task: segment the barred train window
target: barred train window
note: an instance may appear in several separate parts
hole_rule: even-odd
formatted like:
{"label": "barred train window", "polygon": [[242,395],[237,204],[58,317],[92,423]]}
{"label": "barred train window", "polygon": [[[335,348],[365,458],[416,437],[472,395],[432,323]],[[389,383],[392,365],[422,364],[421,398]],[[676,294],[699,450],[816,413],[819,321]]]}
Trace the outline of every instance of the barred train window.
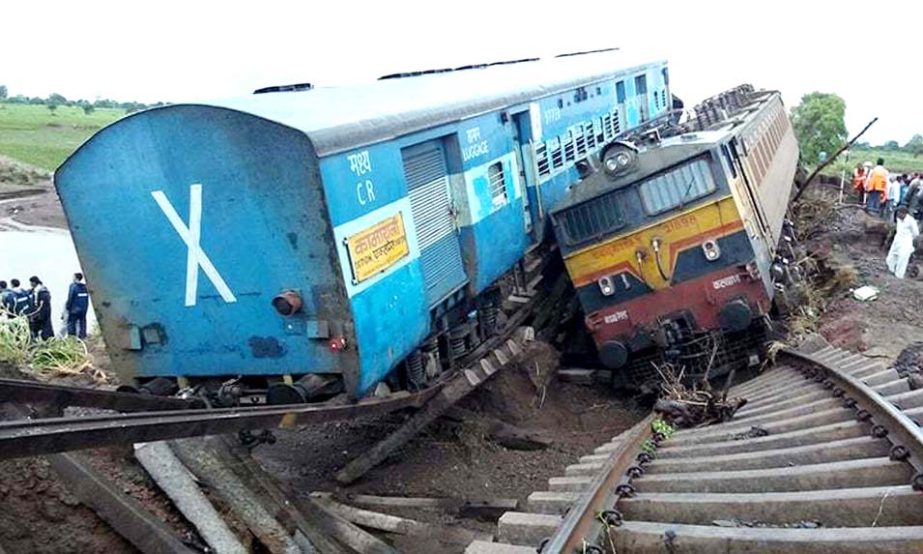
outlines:
{"label": "barred train window", "polygon": [[708,162],[704,159],[698,159],[682,165],[641,183],[639,190],[645,210],[651,216],[683,205],[691,201],[708,195],[716,190],[715,182]]}
{"label": "barred train window", "polygon": [[488,166],[488,173],[489,189],[492,201],[492,205],[495,209],[501,207],[508,202],[508,198],[502,164],[501,162],[497,162]]}
{"label": "barred train window", "polygon": [[569,209],[558,215],[557,219],[564,232],[568,245],[575,245],[589,240],[593,240],[603,235],[614,231],[625,225],[620,205],[622,199],[618,191],[614,191]]}

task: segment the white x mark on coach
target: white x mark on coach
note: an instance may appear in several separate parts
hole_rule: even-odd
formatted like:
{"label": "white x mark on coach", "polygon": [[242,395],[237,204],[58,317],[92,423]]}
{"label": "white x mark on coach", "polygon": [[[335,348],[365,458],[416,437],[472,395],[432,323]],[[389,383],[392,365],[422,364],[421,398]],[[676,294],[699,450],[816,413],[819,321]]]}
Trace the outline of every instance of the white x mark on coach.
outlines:
{"label": "white x mark on coach", "polygon": [[162,190],[152,191],[151,195],[188,248],[187,260],[185,306],[194,306],[197,300],[198,268],[201,267],[224,301],[229,303],[236,302],[236,298],[213,264],[200,246],[202,209],[202,184],[192,184],[190,188],[189,225],[186,226]]}

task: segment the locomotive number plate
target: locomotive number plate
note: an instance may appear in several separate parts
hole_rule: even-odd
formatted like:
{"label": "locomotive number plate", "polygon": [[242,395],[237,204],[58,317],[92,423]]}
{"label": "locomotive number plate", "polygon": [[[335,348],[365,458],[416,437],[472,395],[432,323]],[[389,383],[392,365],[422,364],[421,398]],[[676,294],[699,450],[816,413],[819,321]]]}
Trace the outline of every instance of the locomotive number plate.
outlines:
{"label": "locomotive number plate", "polygon": [[409,254],[409,249],[402,214],[398,213],[367,228],[346,238],[346,243],[354,279],[357,283],[363,281],[390,267]]}

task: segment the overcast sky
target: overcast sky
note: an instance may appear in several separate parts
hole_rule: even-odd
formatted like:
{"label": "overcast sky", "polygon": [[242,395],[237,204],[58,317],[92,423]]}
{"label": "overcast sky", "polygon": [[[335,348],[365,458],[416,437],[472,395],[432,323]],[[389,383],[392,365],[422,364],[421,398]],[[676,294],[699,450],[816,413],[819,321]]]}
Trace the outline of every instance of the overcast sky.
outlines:
{"label": "overcast sky", "polygon": [[72,98],[183,102],[246,94],[264,85],[300,82],[329,85],[367,80],[395,71],[454,66],[615,46],[625,49],[655,49],[670,61],[672,90],[689,103],[744,82],[781,90],[788,106],[794,106],[803,94],[815,90],[840,94],[847,103],[846,121],[851,134],[859,130],[875,115],[881,119],[865,136],[876,145],[892,138],[902,143],[923,129],[923,108],[919,105],[923,82],[921,63],[923,2],[890,0],[858,2],[671,0],[648,2],[554,0],[523,2],[510,0],[412,1],[407,0],[298,2],[265,0],[249,3],[161,0],[143,3],[99,0],[0,3],[0,81],[14,94],[46,96],[53,91]]}

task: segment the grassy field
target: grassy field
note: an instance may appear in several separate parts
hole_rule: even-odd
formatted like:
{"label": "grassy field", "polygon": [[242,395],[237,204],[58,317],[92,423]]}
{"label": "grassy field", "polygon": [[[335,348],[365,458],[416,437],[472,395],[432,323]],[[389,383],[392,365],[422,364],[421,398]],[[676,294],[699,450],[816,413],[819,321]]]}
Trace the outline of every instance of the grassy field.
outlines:
{"label": "grassy field", "polygon": [[45,105],[27,105],[0,103],[0,154],[51,172],[85,140],[99,129],[124,115],[124,110],[101,108],[88,115],[79,107],[60,106],[53,115]]}
{"label": "grassy field", "polygon": [[907,173],[917,171],[923,171],[923,156],[916,158],[910,153],[877,149],[863,150],[854,150],[850,151],[848,162],[843,154],[823,172],[837,175],[845,168],[849,176],[857,163],[868,161],[874,164],[879,157],[885,159],[885,166],[889,171],[897,173]]}

